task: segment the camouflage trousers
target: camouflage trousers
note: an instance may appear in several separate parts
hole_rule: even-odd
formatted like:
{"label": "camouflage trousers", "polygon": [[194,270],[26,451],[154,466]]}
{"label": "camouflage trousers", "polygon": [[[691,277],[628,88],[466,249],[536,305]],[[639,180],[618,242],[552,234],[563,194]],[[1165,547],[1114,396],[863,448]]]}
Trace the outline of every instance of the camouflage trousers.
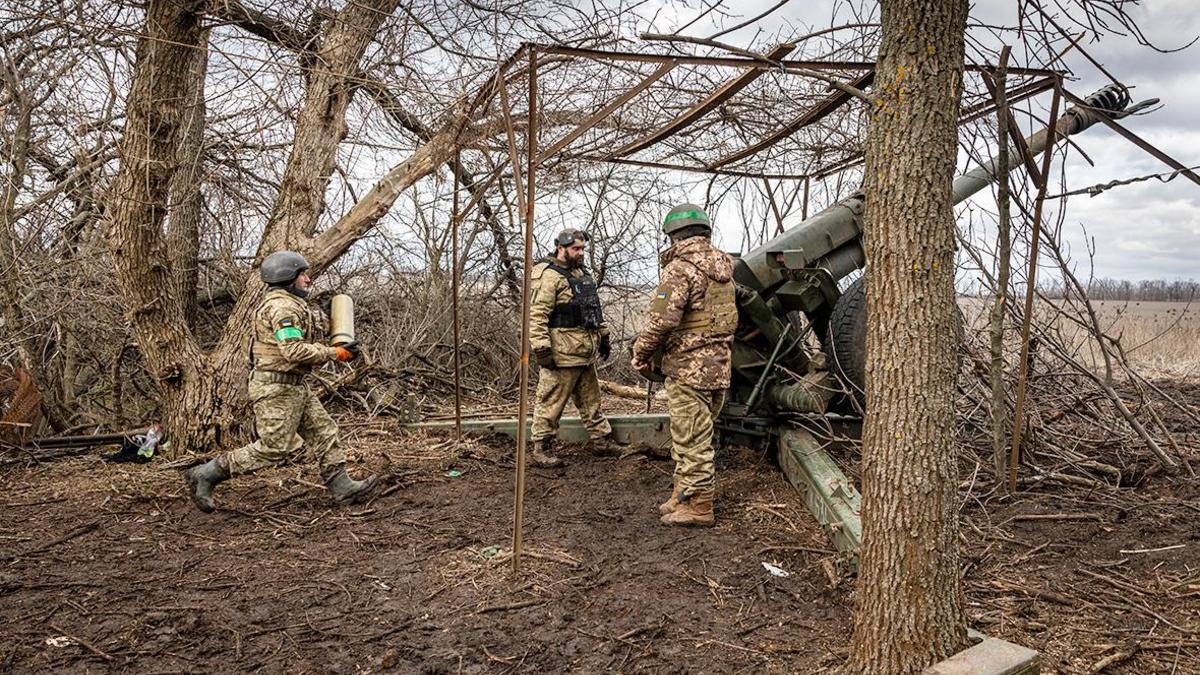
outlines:
{"label": "camouflage trousers", "polygon": [[294,455],[300,446],[296,436],[302,439],[318,462],[319,470],[323,473],[328,468],[345,462],[345,455],[340,443],[337,426],[312,391],[302,384],[267,383],[251,380],[247,389],[254,409],[258,440],[231,452],[229,458],[231,475],[247,473],[280,463]]}
{"label": "camouflage trousers", "polygon": [[672,459],[676,462],[674,477],[681,489],[682,495],[689,496],[697,492],[713,489],[715,485],[714,450],[713,446],[714,420],[724,404],[725,390],[714,391],[697,389],[667,377],[666,386],[672,441]]}
{"label": "camouflage trousers", "polygon": [[568,400],[572,400],[579,413],[581,420],[592,439],[611,434],[611,426],[600,410],[601,394],[595,365],[590,364],[585,366],[541,369],[537,386],[531,433],[531,440],[535,441],[556,435],[561,417]]}

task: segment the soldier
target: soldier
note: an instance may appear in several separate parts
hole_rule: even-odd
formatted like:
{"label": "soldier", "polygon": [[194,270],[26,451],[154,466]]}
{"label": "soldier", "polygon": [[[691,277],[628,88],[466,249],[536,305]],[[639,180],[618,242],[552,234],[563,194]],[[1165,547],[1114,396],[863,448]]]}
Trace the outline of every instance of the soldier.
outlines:
{"label": "soldier", "polygon": [[713,440],[714,419],[721,408],[730,382],[732,338],[738,323],[732,257],[711,246],[711,219],[699,206],[687,203],[673,208],[664,219],[662,229],[672,240],[671,247],[660,255],[661,279],[645,325],[633,346],[632,367],[647,376],[652,372],[655,352],[661,349],[671,423],[672,457],[675,462],[674,489],[670,499],[659,507],[662,523],[674,526],[710,526],[714,525],[713,503],[715,480]]}
{"label": "soldier", "polygon": [[317,398],[303,383],[304,377],[316,366],[332,361],[351,361],[360,354],[356,341],[335,348],[314,343],[316,321],[305,301],[311,281],[306,271],[310,265],[300,254],[290,251],[279,251],[268,256],[261,266],[260,277],[270,287],[254,316],[251,355],[251,373],[247,391],[253,406],[259,440],[184,472],[196,507],[204,513],[214,512],[213,487],[231,477],[274,465],[284,460],[295,447],[293,440],[297,433],[317,458],[323,484],[339,502],[353,503],[365,498],[378,479],[374,474],[361,481],[352,480],[345,471],[345,460],[336,425]]}
{"label": "soldier", "polygon": [[533,446],[530,458],[535,467],[550,468],[562,466],[563,460],[554,454],[553,446],[560,419],[568,399],[573,401],[589,434],[592,452],[599,454],[613,453],[621,447],[611,438],[612,428],[600,410],[600,392],[596,363],[611,356],[611,344],[595,282],[583,266],[585,245],[589,238],[583,230],[568,229],[559,233],[555,240],[555,255],[544,259],[531,269],[532,292],[530,322],[530,345],[540,369],[531,434]]}

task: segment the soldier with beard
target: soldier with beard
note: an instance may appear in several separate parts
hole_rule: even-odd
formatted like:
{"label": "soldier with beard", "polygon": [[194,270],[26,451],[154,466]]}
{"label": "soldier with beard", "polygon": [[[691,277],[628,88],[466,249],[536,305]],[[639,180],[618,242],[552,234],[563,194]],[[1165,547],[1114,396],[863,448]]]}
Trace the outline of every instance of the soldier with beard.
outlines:
{"label": "soldier with beard", "polygon": [[673,208],[664,219],[663,230],[672,240],[672,246],[660,255],[661,281],[650,307],[646,323],[633,346],[632,367],[645,375],[651,373],[655,351],[662,350],[662,374],[666,377],[673,459],[676,463],[673,495],[660,507],[661,523],[674,526],[711,526],[715,523],[713,508],[715,477],[713,441],[714,419],[722,407],[731,376],[731,347],[738,320],[732,258],[712,246],[710,217],[697,205],[685,204]]}
{"label": "soldier with beard", "polygon": [[554,453],[554,443],[561,416],[568,400],[572,400],[589,435],[591,450],[597,454],[612,454],[621,448],[612,438],[611,426],[600,410],[600,388],[595,364],[610,357],[611,343],[595,282],[583,265],[588,234],[581,230],[569,229],[561,232],[555,239],[555,255],[539,262],[531,271],[530,346],[540,368],[531,433],[532,447],[530,458],[534,466],[549,468],[563,466],[563,460]]}

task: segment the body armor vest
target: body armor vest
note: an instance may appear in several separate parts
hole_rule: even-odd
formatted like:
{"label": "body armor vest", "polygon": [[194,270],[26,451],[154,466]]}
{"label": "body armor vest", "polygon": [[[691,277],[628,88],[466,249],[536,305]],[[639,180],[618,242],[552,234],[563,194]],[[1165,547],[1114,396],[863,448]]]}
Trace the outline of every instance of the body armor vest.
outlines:
{"label": "body armor vest", "polygon": [[549,317],[548,324],[550,328],[582,328],[592,330],[599,329],[603,321],[602,307],[594,279],[585,270],[580,277],[574,276],[569,269],[554,262],[547,262],[547,267],[564,276],[570,285],[572,297],[569,302],[556,304]]}
{"label": "body armor vest", "polygon": [[736,303],[736,289],[733,280],[717,281],[709,277],[702,308],[689,308],[683,315],[676,331],[690,333],[698,333],[708,337],[721,338],[732,336],[736,331],[738,324],[738,315]]}
{"label": "body armor vest", "polygon": [[[309,371],[311,367],[291,363],[284,357],[280,348],[272,339],[274,331],[269,315],[268,308],[269,304],[280,301],[274,298],[266,298],[256,311],[250,347],[250,365],[251,369],[275,372],[284,372]],[[314,339],[312,332],[317,322],[311,311],[303,301],[299,301],[301,306],[296,309],[301,323],[296,328],[301,329],[305,342],[310,342]]]}

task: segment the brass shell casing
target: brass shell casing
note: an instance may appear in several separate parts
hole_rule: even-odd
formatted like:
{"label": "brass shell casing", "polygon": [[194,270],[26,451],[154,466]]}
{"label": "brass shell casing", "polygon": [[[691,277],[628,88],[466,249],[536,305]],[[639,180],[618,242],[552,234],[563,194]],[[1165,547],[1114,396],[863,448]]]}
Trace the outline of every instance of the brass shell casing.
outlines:
{"label": "brass shell casing", "polygon": [[339,294],[332,297],[330,313],[330,343],[334,346],[343,345],[355,341],[354,316],[354,307],[352,298],[348,295]]}

